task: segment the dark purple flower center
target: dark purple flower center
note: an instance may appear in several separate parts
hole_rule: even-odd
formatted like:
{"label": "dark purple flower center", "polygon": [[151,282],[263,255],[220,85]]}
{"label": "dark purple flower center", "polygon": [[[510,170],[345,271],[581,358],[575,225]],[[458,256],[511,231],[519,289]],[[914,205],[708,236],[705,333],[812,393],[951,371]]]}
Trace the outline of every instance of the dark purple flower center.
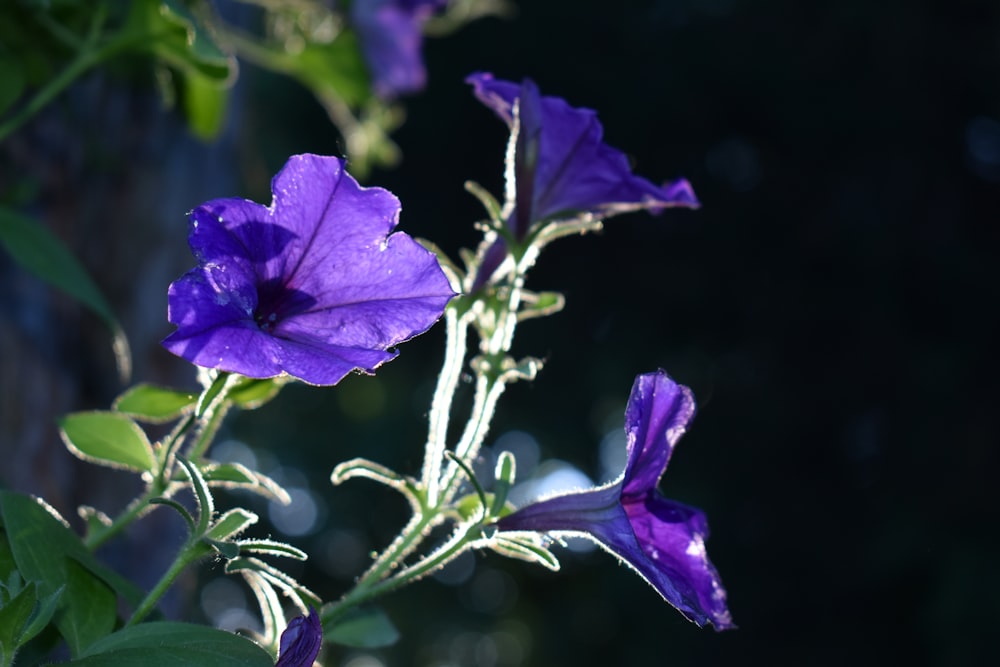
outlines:
{"label": "dark purple flower center", "polygon": [[255,321],[262,331],[270,332],[285,319],[306,312],[317,303],[316,298],[302,291],[289,287],[279,279],[272,279],[259,284],[257,289],[258,297],[258,304],[253,315]]}

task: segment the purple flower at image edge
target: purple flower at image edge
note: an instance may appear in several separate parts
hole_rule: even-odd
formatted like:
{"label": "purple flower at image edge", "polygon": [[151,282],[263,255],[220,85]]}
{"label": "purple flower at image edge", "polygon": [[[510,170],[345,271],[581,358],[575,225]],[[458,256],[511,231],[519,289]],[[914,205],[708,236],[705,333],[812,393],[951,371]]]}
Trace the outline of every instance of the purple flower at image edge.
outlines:
{"label": "purple flower at image edge", "polygon": [[275,667],[312,667],[322,645],[322,629],[319,617],[314,608],[310,607],[310,613],[306,616],[299,616],[290,621],[281,636],[279,647],[279,656]]}
{"label": "purple flower at image edge", "polygon": [[374,93],[383,98],[392,98],[398,95],[419,91],[425,86],[427,77],[421,51],[423,40],[423,26],[433,13],[446,4],[446,0],[354,0],[351,7],[351,21],[359,36],[362,53],[370,71]]}
{"label": "purple flower at image edge", "polygon": [[533,81],[526,79],[519,84],[495,79],[491,73],[474,73],[465,80],[472,85],[477,98],[496,113],[512,130],[518,126],[512,164],[507,166],[508,174],[513,173],[516,186],[515,209],[507,223],[516,239],[523,239],[531,225],[546,219],[568,218],[586,212],[602,217],[635,210],[658,212],[666,207],[698,207],[699,203],[688,180],[680,179],[660,186],[632,173],[627,156],[603,142],[603,129],[594,110],[572,107],[562,98],[541,95]]}
{"label": "purple flower at image edge", "polygon": [[453,292],[435,256],[403,232],[391,233],[398,220],[400,205],[395,196],[381,188],[362,188],[344,169],[344,161],[334,157],[299,155],[291,157],[272,182],[273,201],[269,207],[237,198],[211,200],[191,211],[188,241],[199,265],[171,284],[168,293],[168,320],[178,328],[162,342],[169,351],[199,366],[265,379],[285,374],[314,385],[333,385],[355,369],[370,373],[397,354],[392,347],[429,329],[440,317]]}
{"label": "purple flower at image edge", "polygon": [[695,413],[695,402],[689,389],[676,383],[662,371],[637,376],[627,407],[625,421],[628,457],[623,476],[610,484],[589,490],[560,495],[528,505],[499,520],[496,527],[501,531],[581,535],[592,539],[631,567],[687,618],[700,626],[710,624],[717,630],[734,628],[719,575],[707,556],[704,543],[709,533],[706,516],[700,510],[665,498],[657,491],[657,485],[668,464],[673,449]]}

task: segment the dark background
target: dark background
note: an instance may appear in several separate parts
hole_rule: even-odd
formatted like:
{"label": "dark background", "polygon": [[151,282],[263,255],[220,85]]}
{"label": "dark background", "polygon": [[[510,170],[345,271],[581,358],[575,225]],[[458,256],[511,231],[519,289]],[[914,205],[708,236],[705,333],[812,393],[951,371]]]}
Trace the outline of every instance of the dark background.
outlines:
{"label": "dark background", "polygon": [[[1000,6],[990,2],[879,2],[537,0],[523,3],[513,20],[485,19],[425,45],[430,86],[406,101],[408,120],[395,137],[405,156],[399,168],[369,177],[403,201],[402,230],[434,240],[452,255],[477,241],[470,223],[482,214],[461,184],[471,178],[500,193],[505,127],[461,83],[472,70],[492,71],[500,78],[532,77],[544,92],[599,111],[607,141],[632,156],[638,173],[657,181],[684,175],[692,181],[703,209],[615,217],[601,234],[562,241],[543,254],[528,287],[564,292],[565,312],[523,325],[514,353],[547,359],[537,381],[509,388],[488,440],[513,430],[530,432],[546,458],[566,460],[594,478],[599,474],[598,444],[609,429],[618,429],[634,375],[661,367],[695,391],[701,409],[660,485],[665,495],[706,509],[714,532],[707,548],[724,580],[737,630],[719,634],[691,626],[635,575],[604,553],[560,550],[562,574],[486,554],[456,565],[446,581],[425,581],[384,600],[404,639],[395,648],[370,653],[387,665],[701,665],[982,664],[994,659],[998,593],[996,356],[998,287],[996,209],[1000,179]],[[136,92],[126,117],[144,119],[141,139],[114,132],[141,164],[104,163],[137,224],[148,201],[159,232],[133,232],[146,244],[164,243],[155,265],[120,241],[83,242],[116,301],[135,309],[124,317],[144,375],[190,382],[189,371],[155,345],[166,332],[164,286],[192,264],[184,246],[183,213],[206,198],[240,194],[267,202],[267,180],[293,152],[339,153],[337,136],[307,92],[245,66],[230,128],[216,146],[200,146]],[[227,435],[302,475],[285,478],[312,489],[323,521],[308,535],[291,539],[315,555],[301,574],[327,600],[340,594],[364,565],[364,553],[385,544],[405,518],[403,501],[363,480],[334,489],[325,480],[335,463],[359,454],[416,474],[442,332],[436,330],[401,347],[401,356],[372,378],[350,377],[337,389],[288,388],[274,405],[231,422]],[[83,388],[62,394],[63,410],[105,406],[117,390],[77,379],[111,369],[98,331],[69,341],[89,362],[67,355],[50,385],[75,382]],[[331,652],[329,664],[378,665],[355,651]],[[115,123],[107,107],[91,118],[100,128]],[[117,287],[139,275],[148,291]]]}

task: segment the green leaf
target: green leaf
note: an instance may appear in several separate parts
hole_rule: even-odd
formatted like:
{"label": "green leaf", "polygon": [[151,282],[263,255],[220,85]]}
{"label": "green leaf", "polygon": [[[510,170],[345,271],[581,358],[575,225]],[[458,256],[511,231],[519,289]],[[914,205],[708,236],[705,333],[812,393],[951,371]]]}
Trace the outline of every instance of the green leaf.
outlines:
{"label": "green leaf", "polygon": [[113,591],[91,573],[73,560],[68,560],[66,565],[67,583],[64,598],[71,603],[69,607],[60,610],[56,613],[55,622],[60,632],[69,645],[72,655],[78,656],[89,646],[112,631],[117,618],[116,599]]}
{"label": "green leaf", "polygon": [[124,380],[131,374],[131,359],[128,341],[110,306],[90,276],[69,249],[44,226],[7,208],[0,206],[0,242],[17,262],[40,278],[66,292],[89,308],[101,318],[112,332],[112,345],[120,377]]}
{"label": "green leaf", "polygon": [[84,460],[115,468],[123,468],[141,472],[152,470],[156,464],[151,444],[142,429],[129,417],[121,413],[101,411],[72,413],[65,416],[59,423],[63,440],[73,454]]}
{"label": "green leaf", "polygon": [[123,31],[135,35],[155,57],[183,72],[192,72],[226,85],[231,84],[236,74],[236,60],[223,51],[211,38],[208,32],[182,1],[176,0],[132,0],[131,11]]}
{"label": "green leaf", "polygon": [[267,539],[250,539],[237,541],[241,551],[271,555],[289,557],[294,559],[303,561],[307,559],[307,554],[301,550],[288,544]]}
{"label": "green leaf", "polygon": [[95,561],[79,539],[53,510],[30,498],[16,493],[1,491],[0,496],[0,509],[14,561],[24,579],[36,584],[39,597],[50,597],[63,589],[61,596],[62,606],[55,615],[55,624],[67,642],[73,655],[77,655],[92,642],[111,631],[116,619],[116,598]]}
{"label": "green leaf", "polygon": [[177,418],[193,409],[198,396],[194,393],[144,383],[132,387],[118,397],[112,405],[115,410],[132,416],[139,420],[151,423],[164,423]]}
{"label": "green leaf", "polygon": [[355,107],[367,100],[370,95],[368,71],[361,54],[359,42],[355,34],[349,30],[344,30],[333,40],[327,43],[307,42],[302,50],[294,54],[283,53],[285,69],[313,91],[320,98],[333,94],[349,106]]}
{"label": "green leaf", "polygon": [[273,661],[266,651],[247,639],[231,633],[200,625],[171,622],[151,622],[128,627],[105,637],[91,645],[82,658],[65,664],[77,667],[170,667],[273,667]]}
{"label": "green leaf", "polygon": [[7,651],[14,651],[23,643],[21,640],[22,630],[26,625],[36,605],[36,587],[32,585],[21,589],[19,593],[4,601],[0,598],[0,645]]}
{"label": "green leaf", "polygon": [[264,474],[254,471],[239,463],[215,463],[201,464],[201,470],[209,486],[231,489],[238,488],[250,491],[269,499],[287,505],[292,501],[286,490]]}
{"label": "green leaf", "polygon": [[187,472],[198,507],[198,515],[196,519],[195,534],[199,536],[206,535],[210,520],[215,511],[214,499],[208,486],[197,467],[185,458],[179,456],[178,461]]}
{"label": "green leaf", "polygon": [[60,588],[55,592],[48,596],[44,597],[40,600],[28,625],[23,628],[19,642],[22,645],[26,643],[39,634],[48,624],[61,600],[64,589]]}
{"label": "green leaf", "polygon": [[330,642],[357,648],[377,648],[392,645],[399,639],[399,632],[389,618],[381,609],[373,607],[351,609],[324,628],[324,640]]}
{"label": "green leaf", "polygon": [[256,523],[259,520],[257,515],[241,508],[234,508],[219,517],[208,531],[206,537],[213,540],[225,540],[241,533],[249,526]]}

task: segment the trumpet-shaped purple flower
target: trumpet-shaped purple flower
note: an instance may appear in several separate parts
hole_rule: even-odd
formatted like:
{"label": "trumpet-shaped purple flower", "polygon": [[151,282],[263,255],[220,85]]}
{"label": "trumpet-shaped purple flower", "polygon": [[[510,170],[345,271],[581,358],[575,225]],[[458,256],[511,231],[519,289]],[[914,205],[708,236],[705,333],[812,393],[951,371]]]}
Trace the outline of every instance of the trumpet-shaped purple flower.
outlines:
{"label": "trumpet-shaped purple flower", "polygon": [[312,155],[294,155],[272,181],[273,202],[267,207],[242,199],[215,199],[200,206],[190,213],[189,243],[199,265],[171,284],[168,293],[168,320],[178,328],[162,342],[168,350],[198,365],[263,379],[285,373],[310,384],[333,385],[356,368],[370,373],[397,354],[391,347],[427,330],[441,315],[453,292],[434,255],[404,233],[390,233],[397,223],[400,206],[395,196],[384,189],[362,187],[345,171],[342,159]]}
{"label": "trumpet-shaped purple flower", "polygon": [[314,608],[310,608],[310,613],[306,616],[299,616],[290,621],[281,636],[279,646],[279,657],[274,667],[312,667],[322,643],[322,629],[319,617]]}
{"label": "trumpet-shaped purple flower", "polygon": [[717,631],[734,627],[718,573],[707,557],[704,542],[708,535],[707,519],[701,511],[665,498],[657,490],[657,484],[665,470],[673,449],[695,413],[694,399],[688,388],[677,384],[663,371],[637,376],[625,415],[628,455],[626,467],[619,480],[598,488],[556,496],[527,506],[499,520],[496,526],[502,531],[578,534],[591,538],[634,569],[683,615],[700,626],[712,624]]}
{"label": "trumpet-shaped purple flower", "polygon": [[626,155],[602,142],[603,129],[594,110],[574,108],[558,97],[541,96],[536,85],[528,78],[519,84],[495,79],[490,73],[475,73],[465,80],[473,86],[476,97],[494,111],[512,129],[513,151],[508,150],[508,189],[512,173],[516,191],[507,195],[515,203],[508,224],[515,238],[522,240],[532,225],[544,220],[574,217],[584,212],[603,217],[634,210],[660,211],[667,206],[696,208],[699,204],[688,181],[682,179],[660,186],[633,174]]}
{"label": "trumpet-shaped purple flower", "polygon": [[384,98],[391,98],[401,94],[416,92],[426,85],[426,73],[421,52],[423,38],[422,29],[424,24],[436,10],[446,3],[442,0],[354,0],[351,6],[351,19],[361,39],[361,49],[370,71],[376,94]]}

